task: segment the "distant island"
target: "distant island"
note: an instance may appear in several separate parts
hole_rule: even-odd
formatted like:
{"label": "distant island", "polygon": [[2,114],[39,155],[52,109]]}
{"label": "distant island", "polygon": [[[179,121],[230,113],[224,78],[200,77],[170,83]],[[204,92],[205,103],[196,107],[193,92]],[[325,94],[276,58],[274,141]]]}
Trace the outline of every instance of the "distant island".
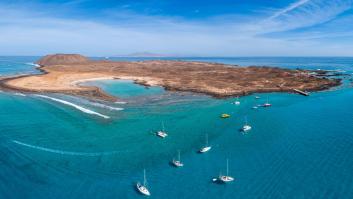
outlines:
{"label": "distant island", "polygon": [[0,87],[3,89],[36,93],[40,92],[55,93],[60,93],[83,96],[89,98],[110,101],[116,101],[116,97],[109,95],[97,87],[80,85],[81,82],[103,79],[121,79],[132,80],[139,84],[150,86],[161,86],[170,91],[184,91],[201,93],[217,97],[239,96],[246,95],[257,92],[293,92],[294,89],[299,89],[305,91],[315,91],[324,90],[341,84],[340,79],[330,79],[322,76],[322,70],[320,76],[313,74],[313,71],[303,70],[293,70],[274,67],[258,66],[241,67],[233,65],[228,65],[216,63],[181,61],[163,61],[159,60],[151,61],[124,61],[92,60],[79,54],[55,54],[45,56],[36,62],[40,65],[39,69],[44,73],[37,75],[29,75],[13,77],[5,77],[0,80]]}
{"label": "distant island", "polygon": [[[125,55],[120,55],[115,57],[148,57],[154,58],[167,57],[177,57],[176,55],[168,54],[155,53],[147,52],[138,52],[129,54]],[[112,56],[114,57],[116,56]]]}

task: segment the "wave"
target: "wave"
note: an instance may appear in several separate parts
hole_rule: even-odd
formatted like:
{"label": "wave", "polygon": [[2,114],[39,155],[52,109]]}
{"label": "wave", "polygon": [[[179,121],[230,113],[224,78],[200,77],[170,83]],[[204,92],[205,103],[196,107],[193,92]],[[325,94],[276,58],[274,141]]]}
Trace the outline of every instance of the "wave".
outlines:
{"label": "wave", "polygon": [[127,104],[127,102],[121,101],[117,101],[113,103],[117,104]]}
{"label": "wave", "polygon": [[21,96],[27,96],[25,94],[21,93],[14,93],[14,95]]}
{"label": "wave", "polygon": [[110,155],[120,153],[119,151],[101,152],[79,152],[65,151],[56,149],[52,149],[39,146],[37,146],[25,143],[15,140],[11,140],[13,143],[30,148],[42,151],[59,154],[62,155],[80,156],[93,156]]}
{"label": "wave", "polygon": [[30,62],[26,63],[25,64],[37,67],[41,66],[40,65]]}
{"label": "wave", "polygon": [[92,102],[90,104],[97,107],[104,108],[111,110],[118,111],[125,110],[123,108],[108,106],[108,105]]}
{"label": "wave", "polygon": [[107,119],[111,118],[109,116],[105,115],[99,113],[86,108],[80,106],[70,102],[63,100],[47,96],[43,95],[36,95],[36,96],[48,99],[64,104],[75,108],[85,113],[86,113],[99,116],[103,118]]}

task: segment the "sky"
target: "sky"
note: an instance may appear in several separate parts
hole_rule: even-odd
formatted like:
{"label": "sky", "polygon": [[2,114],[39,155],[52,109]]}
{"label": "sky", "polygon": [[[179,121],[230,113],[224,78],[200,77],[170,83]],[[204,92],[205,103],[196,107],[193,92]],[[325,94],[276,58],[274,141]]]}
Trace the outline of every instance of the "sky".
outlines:
{"label": "sky", "polygon": [[115,56],[128,55],[133,53],[146,52],[175,56],[216,56],[225,57],[232,56],[236,57],[243,56],[353,56],[353,0],[181,0],[75,0],[71,1],[63,0],[0,0],[0,55],[43,55],[57,53],[77,53],[89,56]]}

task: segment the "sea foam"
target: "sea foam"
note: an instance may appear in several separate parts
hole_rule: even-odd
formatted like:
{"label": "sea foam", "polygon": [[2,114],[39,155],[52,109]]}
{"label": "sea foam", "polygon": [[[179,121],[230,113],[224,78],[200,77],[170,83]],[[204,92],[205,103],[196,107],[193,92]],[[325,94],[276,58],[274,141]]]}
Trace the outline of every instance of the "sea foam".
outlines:
{"label": "sea foam", "polygon": [[34,66],[36,67],[39,67],[40,65],[30,62],[26,63],[28,65]]}
{"label": "sea foam", "polygon": [[25,143],[15,140],[11,140],[13,143],[30,148],[42,151],[59,154],[63,155],[80,156],[94,156],[109,155],[119,153],[119,151],[101,152],[79,152],[65,151],[56,149],[52,149],[39,146],[37,146]]}
{"label": "sea foam", "polygon": [[64,104],[75,108],[85,113],[86,113],[99,116],[103,118],[107,119],[111,118],[109,116],[105,115],[99,113],[86,108],[80,106],[70,102],[64,100],[51,97],[43,95],[36,95],[36,96],[48,99]]}
{"label": "sea foam", "polygon": [[14,93],[14,95],[21,96],[27,96],[25,94],[21,93]]}

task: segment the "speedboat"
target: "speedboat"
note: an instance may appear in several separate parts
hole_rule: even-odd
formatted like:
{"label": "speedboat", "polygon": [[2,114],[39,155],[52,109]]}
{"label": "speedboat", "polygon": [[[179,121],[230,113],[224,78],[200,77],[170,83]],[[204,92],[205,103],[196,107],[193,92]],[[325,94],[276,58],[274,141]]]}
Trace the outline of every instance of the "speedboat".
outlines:
{"label": "speedboat", "polygon": [[139,181],[136,185],[136,187],[139,192],[144,195],[149,196],[151,195],[147,187],[147,183],[145,171],[144,169],[144,182],[142,185]]}
{"label": "speedboat", "polygon": [[224,114],[226,113],[222,114],[221,115],[220,117],[224,119],[227,118],[231,117],[230,116],[229,114]]}
{"label": "speedboat", "polygon": [[208,152],[211,148],[212,147],[208,145],[208,134],[206,134],[206,142],[205,146],[200,149],[199,152],[200,153],[204,153]]}
{"label": "speedboat", "polygon": [[260,97],[259,96],[255,96],[255,99],[260,99]]}
{"label": "speedboat", "polygon": [[252,109],[258,109],[258,106],[253,106]]}
{"label": "speedboat", "polygon": [[176,167],[182,167],[185,165],[181,162],[180,157],[180,151],[178,151],[178,159],[177,160],[173,159],[172,164]]}

